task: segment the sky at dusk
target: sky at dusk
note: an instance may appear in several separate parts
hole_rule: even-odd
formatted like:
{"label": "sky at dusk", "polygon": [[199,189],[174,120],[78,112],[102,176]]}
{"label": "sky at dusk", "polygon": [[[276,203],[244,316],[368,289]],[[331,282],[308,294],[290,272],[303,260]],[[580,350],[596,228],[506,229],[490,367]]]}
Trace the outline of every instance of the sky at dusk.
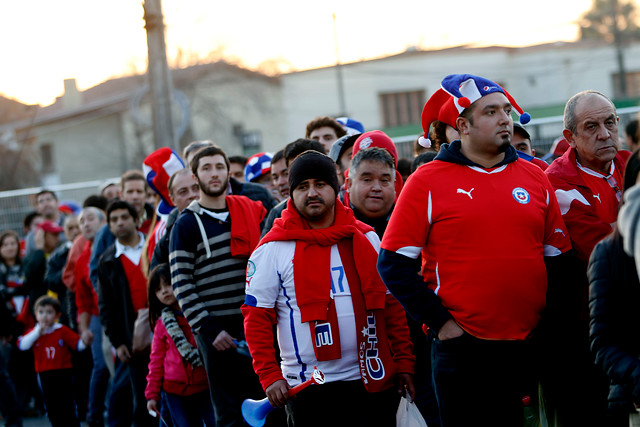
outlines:
{"label": "sky at dusk", "polygon": [[[167,54],[170,63],[186,64],[224,56],[251,68],[274,58],[287,65],[288,69],[299,70],[336,64],[336,35],[340,62],[344,63],[399,53],[413,46],[424,49],[432,49],[467,44],[476,45],[524,46],[557,41],[575,41],[578,35],[577,21],[591,6],[591,0],[541,0],[523,3],[500,0],[451,0],[446,2],[430,0],[397,0],[386,2],[374,2],[358,0],[327,0],[320,2],[277,0],[269,2],[250,0],[222,1],[214,0],[163,0],[166,31]],[[0,37],[2,41],[2,66],[0,70],[0,94],[24,103],[48,105],[63,93],[63,79],[75,78],[81,91],[110,78],[145,71],[147,50],[142,1],[116,0],[101,2],[90,0],[22,0],[0,2]]]}

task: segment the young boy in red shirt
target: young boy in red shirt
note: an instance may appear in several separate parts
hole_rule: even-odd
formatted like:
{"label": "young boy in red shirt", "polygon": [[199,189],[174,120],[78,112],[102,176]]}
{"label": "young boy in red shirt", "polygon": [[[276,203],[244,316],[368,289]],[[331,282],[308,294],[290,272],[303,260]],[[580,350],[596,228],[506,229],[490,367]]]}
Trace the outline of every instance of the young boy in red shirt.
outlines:
{"label": "young boy in red shirt", "polygon": [[37,323],[35,327],[26,334],[18,339],[18,348],[24,351],[33,348],[35,359],[35,369],[38,377],[49,419],[53,427],[79,427],[73,395],[73,375],[70,349],[80,351],[85,350],[90,343],[82,341],[76,333],[66,326],[58,323],[61,313],[61,304],[57,299],[47,296],[42,296],[33,304]]}

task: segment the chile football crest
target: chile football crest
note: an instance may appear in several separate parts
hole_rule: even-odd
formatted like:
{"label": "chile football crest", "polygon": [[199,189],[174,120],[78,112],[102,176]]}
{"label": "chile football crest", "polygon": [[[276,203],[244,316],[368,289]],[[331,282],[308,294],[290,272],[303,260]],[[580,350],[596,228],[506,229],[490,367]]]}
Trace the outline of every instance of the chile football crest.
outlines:
{"label": "chile football crest", "polygon": [[518,203],[525,204],[529,203],[530,199],[530,195],[529,194],[524,188],[518,187],[512,191],[512,194],[514,198]]}

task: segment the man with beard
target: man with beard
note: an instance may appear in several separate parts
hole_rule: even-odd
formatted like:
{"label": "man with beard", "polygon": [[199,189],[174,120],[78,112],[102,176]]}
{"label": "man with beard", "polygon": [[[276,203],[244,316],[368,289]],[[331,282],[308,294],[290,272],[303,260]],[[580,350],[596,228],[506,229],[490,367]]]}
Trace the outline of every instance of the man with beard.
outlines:
{"label": "man with beard", "polygon": [[251,359],[237,351],[237,342],[244,340],[243,321],[240,309],[245,297],[244,291],[245,275],[249,256],[259,241],[261,223],[266,213],[263,205],[244,196],[226,196],[229,180],[229,161],[224,151],[215,146],[207,146],[197,151],[190,163],[193,175],[200,188],[199,200],[195,200],[180,214],[171,231],[169,256],[174,292],[179,304],[195,335],[199,352],[206,370],[210,386],[211,399],[216,413],[216,426],[242,425],[241,404],[246,398],[259,398],[263,392],[251,365]]}
{"label": "man with beard", "polygon": [[[436,336],[432,345],[432,370],[442,426],[466,426],[484,422],[496,426],[522,425],[524,397],[537,398],[535,346],[532,337],[546,303],[547,280],[546,259],[568,251],[571,247],[551,185],[540,168],[519,158],[510,143],[513,131],[512,112],[517,111],[524,123],[528,117],[505,90],[490,80],[466,74],[447,76],[436,94],[444,104],[453,97],[459,115],[455,121],[461,139],[442,146],[435,160],[420,167],[409,179],[399,198],[382,241],[378,269],[388,288],[416,321],[429,327]],[[426,134],[431,124],[426,119],[422,124]]]}
{"label": "man with beard", "polygon": [[[394,425],[400,392],[407,390],[411,401],[414,397],[413,370],[414,360],[404,311],[384,286],[375,268],[379,239],[371,227],[357,220],[351,211],[337,200],[338,183],[333,160],[325,154],[307,150],[292,162],[289,175],[290,197],[287,207],[251,257],[247,271],[245,304],[243,308],[247,338],[256,370],[271,404],[280,407],[285,405],[290,426],[356,426]],[[324,385],[309,388],[290,400],[289,389],[311,377],[315,366],[324,373]],[[279,366],[275,355],[272,324],[276,324],[282,362]]]}

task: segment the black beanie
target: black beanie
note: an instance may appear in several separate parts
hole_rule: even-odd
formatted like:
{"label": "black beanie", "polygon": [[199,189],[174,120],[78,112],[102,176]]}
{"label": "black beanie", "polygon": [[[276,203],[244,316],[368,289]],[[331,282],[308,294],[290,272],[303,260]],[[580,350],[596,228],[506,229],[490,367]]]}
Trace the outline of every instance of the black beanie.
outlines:
{"label": "black beanie", "polygon": [[336,165],[334,161],[326,155],[316,151],[308,150],[296,157],[289,167],[289,180],[290,194],[293,194],[294,189],[303,181],[310,179],[322,180],[333,188],[337,196],[339,185],[337,175]]}

